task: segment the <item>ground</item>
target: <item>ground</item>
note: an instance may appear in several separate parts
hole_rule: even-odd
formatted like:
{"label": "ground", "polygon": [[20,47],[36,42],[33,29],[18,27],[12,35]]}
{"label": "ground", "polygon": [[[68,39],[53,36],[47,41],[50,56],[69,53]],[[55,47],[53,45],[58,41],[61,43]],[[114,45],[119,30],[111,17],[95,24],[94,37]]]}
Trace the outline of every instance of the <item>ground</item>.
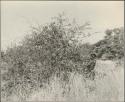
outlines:
{"label": "ground", "polygon": [[[116,66],[116,62],[112,61],[106,61],[98,60],[96,64],[95,70],[96,72],[96,76],[94,81],[89,80],[85,80],[81,75],[74,73],[71,74],[70,81],[68,85],[63,88],[57,78],[54,78],[54,80],[52,80],[51,85],[50,85],[46,88],[41,89],[38,91],[36,91],[29,96],[26,100],[35,102],[38,101],[74,101],[91,102],[89,101],[100,102],[105,101],[112,102],[116,101],[117,102],[123,102],[124,100],[124,65],[122,64]],[[8,102],[10,102],[10,100],[15,101],[17,101],[18,99],[15,95],[8,100]],[[23,102],[25,101],[23,100],[21,101]],[[21,100],[19,98],[20,102]]]}
{"label": "ground", "polygon": [[[96,102],[103,101],[123,101],[124,99],[124,66],[122,65],[120,65],[116,67],[115,62],[111,61],[103,61],[99,60],[98,62],[97,60],[96,69],[95,67],[96,73],[96,77],[95,81],[85,81],[82,77],[82,76],[76,74],[73,79],[73,77],[74,73],[70,79],[71,82],[70,87],[70,91],[65,91],[67,92],[64,96],[62,95],[63,89],[60,88],[60,83],[58,83],[58,80],[54,79],[56,80],[52,82],[51,86],[48,87],[48,89],[43,89],[38,92],[35,92],[32,96],[28,98],[28,100],[32,100],[35,101],[35,100],[39,101],[43,100],[44,101],[84,101],[82,102],[91,101],[98,101]],[[67,90],[69,87],[70,86],[67,86]]]}

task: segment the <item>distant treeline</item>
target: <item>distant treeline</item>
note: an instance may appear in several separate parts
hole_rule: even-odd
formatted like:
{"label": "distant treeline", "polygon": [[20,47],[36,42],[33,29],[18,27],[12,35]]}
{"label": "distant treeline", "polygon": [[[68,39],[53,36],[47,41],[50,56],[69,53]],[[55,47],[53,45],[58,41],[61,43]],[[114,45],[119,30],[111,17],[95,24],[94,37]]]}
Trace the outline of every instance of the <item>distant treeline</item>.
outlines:
{"label": "distant treeline", "polygon": [[110,60],[116,60],[120,59],[124,57],[124,30],[122,26],[121,28],[117,28],[111,29],[106,30],[105,34],[106,34],[104,38],[104,39],[101,40],[92,46],[94,46],[94,51],[97,55],[98,58]]}

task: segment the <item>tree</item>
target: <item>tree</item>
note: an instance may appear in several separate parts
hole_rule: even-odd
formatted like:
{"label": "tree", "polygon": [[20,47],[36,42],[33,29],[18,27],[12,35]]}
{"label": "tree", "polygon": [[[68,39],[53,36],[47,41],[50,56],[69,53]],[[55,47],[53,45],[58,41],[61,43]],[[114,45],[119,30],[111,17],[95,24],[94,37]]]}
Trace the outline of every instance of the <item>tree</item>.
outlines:
{"label": "tree", "polygon": [[[50,78],[51,78],[56,75],[57,76],[64,81],[68,81],[67,80],[70,74],[69,73],[73,71],[76,71],[77,68],[82,66],[83,59],[82,57],[87,54],[85,53],[81,54],[81,45],[78,44],[78,40],[75,35],[79,36],[83,34],[83,35],[86,33],[83,33],[86,28],[87,30],[88,24],[89,23],[87,23],[83,25],[79,25],[75,23],[70,22],[66,17],[60,14],[59,15],[59,16],[53,18],[53,21],[45,25],[38,28],[33,27],[32,34],[33,35],[27,36],[25,38],[20,45],[10,48],[7,49],[6,54],[5,61],[7,62],[8,66],[8,70],[6,74],[3,75],[6,76],[11,80],[6,82],[9,86],[10,84],[14,87],[23,87],[27,85],[28,83],[29,87],[25,90],[29,90],[29,88],[33,88],[42,87],[45,83],[49,83]],[[89,45],[86,45],[85,49],[87,49]],[[14,88],[15,90],[19,88]],[[7,89],[6,87],[5,90]]]}
{"label": "tree", "polygon": [[124,30],[121,26],[121,28],[117,28],[105,30],[107,31],[105,32],[106,34],[103,40],[100,41],[93,45],[96,47],[94,49],[96,52],[98,56],[98,58],[101,58],[103,56],[104,58],[104,56],[108,59],[119,59],[123,58],[124,54]]}

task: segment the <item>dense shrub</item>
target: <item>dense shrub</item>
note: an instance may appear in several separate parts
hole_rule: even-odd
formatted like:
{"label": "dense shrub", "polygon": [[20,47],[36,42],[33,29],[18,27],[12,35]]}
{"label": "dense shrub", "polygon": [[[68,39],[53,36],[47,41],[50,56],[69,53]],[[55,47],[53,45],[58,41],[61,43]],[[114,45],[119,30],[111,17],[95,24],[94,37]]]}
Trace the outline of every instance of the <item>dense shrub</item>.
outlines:
{"label": "dense shrub", "polygon": [[98,58],[101,58],[113,60],[116,59],[114,60],[118,59],[116,60],[123,58],[124,54],[124,29],[122,28],[113,28],[115,29],[110,29],[106,30],[105,34],[106,32],[105,38],[99,41],[95,44],[94,45],[94,49],[95,53],[97,53]]}
{"label": "dense shrub", "polygon": [[70,23],[68,20],[61,15],[58,15],[60,16],[54,18],[54,21],[41,27],[37,28],[33,28],[32,33],[32,35],[28,36],[27,35],[23,41],[22,41],[21,45],[15,46],[11,48],[8,48],[4,55],[4,60],[7,64],[5,67],[7,66],[7,71],[3,74],[2,75],[2,80],[5,84],[2,88],[3,92],[6,92],[10,94],[15,91],[18,92],[19,88],[26,91],[26,92],[32,89],[36,89],[40,87],[42,87],[46,84],[50,84],[49,83],[50,78],[56,75],[56,76],[60,78],[60,80],[68,82],[68,80],[70,73],[74,71],[78,71],[79,68],[83,68],[83,62],[84,56],[89,55],[90,50],[90,46],[89,44],[81,45],[78,44],[78,40],[75,37],[79,35],[83,34],[84,28],[85,30],[88,25],[88,24],[83,25],[85,26],[78,26],[80,25]]}

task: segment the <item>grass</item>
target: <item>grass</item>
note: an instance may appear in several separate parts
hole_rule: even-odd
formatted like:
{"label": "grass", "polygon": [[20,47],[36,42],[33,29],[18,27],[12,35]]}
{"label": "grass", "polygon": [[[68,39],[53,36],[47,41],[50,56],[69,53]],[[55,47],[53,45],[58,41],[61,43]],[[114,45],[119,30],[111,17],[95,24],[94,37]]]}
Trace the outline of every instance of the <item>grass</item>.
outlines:
{"label": "grass", "polygon": [[123,65],[120,65],[116,66],[114,61],[103,61],[99,60],[97,62],[95,70],[96,70],[96,77],[94,81],[88,80],[86,80],[82,77],[83,76],[76,73],[71,73],[70,80],[68,84],[64,83],[66,82],[61,82],[58,78],[54,77],[51,80],[50,85],[46,86],[46,88],[42,88],[37,90],[33,92],[30,96],[23,100],[23,97],[22,100],[18,98],[19,97],[13,95],[13,97],[11,96],[8,100],[9,102],[20,101],[24,102],[24,100],[36,102],[37,101],[72,101],[93,102],[99,102],[106,101],[110,102],[115,101],[120,101],[120,102],[124,101],[124,69]]}
{"label": "grass", "polygon": [[60,82],[55,77],[50,86],[47,87],[49,88],[39,90],[39,92],[34,92],[28,99],[28,100],[33,101],[70,101],[85,101],[83,102],[92,101],[96,102],[95,101],[99,102],[106,101],[123,101],[124,97],[124,71],[123,66],[118,66],[116,67],[114,62],[110,61],[98,61],[96,67],[96,73],[97,75],[95,81],[86,80],[86,82],[81,75],[72,73],[71,77],[70,78],[70,83],[63,89],[61,86]]}

